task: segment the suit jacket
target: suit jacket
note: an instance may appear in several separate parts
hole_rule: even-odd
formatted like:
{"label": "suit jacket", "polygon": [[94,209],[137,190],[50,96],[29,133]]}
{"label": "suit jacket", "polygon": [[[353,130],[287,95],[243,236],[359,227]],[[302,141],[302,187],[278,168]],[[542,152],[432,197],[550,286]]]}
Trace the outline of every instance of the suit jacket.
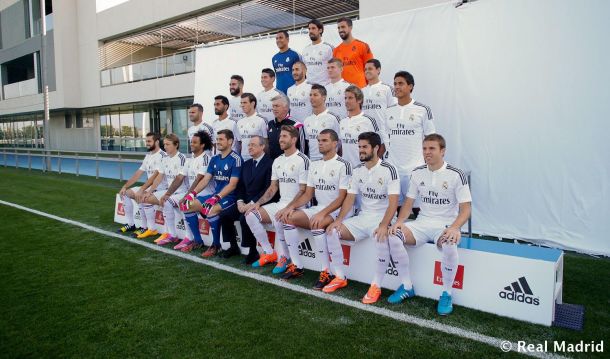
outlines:
{"label": "suit jacket", "polygon": [[238,200],[243,200],[246,204],[252,201],[257,201],[265,192],[270,185],[272,168],[273,161],[268,154],[265,154],[257,165],[253,171],[254,159],[250,159],[244,162],[241,172],[241,176],[238,185]]}

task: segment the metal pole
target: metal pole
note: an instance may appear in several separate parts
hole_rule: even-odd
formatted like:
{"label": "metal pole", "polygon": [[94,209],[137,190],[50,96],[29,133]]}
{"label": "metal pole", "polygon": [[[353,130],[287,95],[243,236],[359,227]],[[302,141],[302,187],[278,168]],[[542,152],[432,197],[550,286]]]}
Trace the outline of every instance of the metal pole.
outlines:
{"label": "metal pole", "polygon": [[27,155],[28,153],[28,170],[31,171],[31,154],[29,150],[28,149]]}
{"label": "metal pole", "polygon": [[96,179],[99,179],[99,165],[98,156],[97,152],[95,156],[96,158],[96,162],[95,160],[96,166]]}
{"label": "metal pole", "polygon": [[62,161],[61,154],[58,150],[58,173],[60,174],[62,173],[61,164]]}
{"label": "metal pole", "polygon": [[[472,212],[468,220],[468,230],[469,238],[472,238]],[[468,184],[470,188],[472,187],[471,184],[471,175],[469,172],[468,177]]]}
{"label": "metal pole", "polygon": [[121,155],[118,156],[119,160],[119,168],[120,178],[120,182],[124,181],[123,180],[123,175],[122,160]]}
{"label": "metal pole", "polygon": [[[47,154],[50,154],[49,150],[50,142],[50,124],[49,103],[49,99],[47,79],[46,43],[46,36],[47,32],[45,15],[46,11],[45,1],[40,1],[42,28],[42,36],[40,56],[42,64],[41,73],[41,80],[43,93],[44,113],[43,127],[44,139],[43,137],[44,148]],[[52,167],[50,163],[51,159],[50,157],[45,157],[46,163],[49,168]]]}
{"label": "metal pole", "polygon": [[76,169],[76,176],[79,176],[79,155],[80,154],[76,153],[76,161],[75,165]]}
{"label": "metal pole", "polygon": [[16,149],[15,150],[15,168],[18,168],[18,153]]}

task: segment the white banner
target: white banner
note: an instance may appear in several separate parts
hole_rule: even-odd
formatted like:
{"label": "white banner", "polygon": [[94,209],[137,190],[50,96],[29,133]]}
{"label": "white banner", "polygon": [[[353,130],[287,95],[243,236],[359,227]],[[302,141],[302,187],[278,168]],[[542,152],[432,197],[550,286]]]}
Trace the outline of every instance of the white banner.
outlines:
{"label": "white banner", "polygon": [[[438,131],[447,138],[447,161],[472,173],[473,211],[473,229],[475,233],[526,240],[587,253],[610,255],[610,242],[605,238],[610,229],[610,144],[605,138],[610,131],[610,123],[603,118],[610,113],[610,72],[608,68],[610,45],[606,38],[610,28],[606,15],[610,13],[610,1],[592,0],[582,4],[566,0],[484,0],[458,7],[448,4],[361,20],[354,22],[354,35],[371,46],[374,56],[382,62],[382,80],[391,84],[393,75],[398,70],[407,70],[415,76],[414,98],[430,106],[434,112]],[[271,58],[277,51],[273,38],[264,39],[197,49],[195,100],[205,105],[207,121],[213,119],[212,102],[216,94],[228,95],[229,75],[239,74],[245,77],[245,90],[257,94],[260,90],[260,69],[271,66]],[[300,52],[309,40],[306,34],[292,34],[290,40],[291,48]],[[336,45],[339,41],[335,25],[326,25],[324,40]]]}

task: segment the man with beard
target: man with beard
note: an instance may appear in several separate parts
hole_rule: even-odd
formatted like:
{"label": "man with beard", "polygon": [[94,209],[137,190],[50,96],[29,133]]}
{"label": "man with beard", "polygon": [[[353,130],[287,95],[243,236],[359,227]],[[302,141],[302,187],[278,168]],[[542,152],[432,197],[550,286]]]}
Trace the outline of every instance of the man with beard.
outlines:
{"label": "man with beard", "polygon": [[249,93],[242,94],[241,103],[242,109],[246,117],[237,123],[237,132],[235,136],[237,140],[241,142],[241,155],[244,160],[247,160],[251,158],[248,152],[248,144],[253,136],[259,136],[267,138],[267,124],[265,120],[256,113],[257,100],[253,94]]}
{"label": "man with beard", "polygon": [[333,50],[333,56],[342,60],[343,64],[343,68],[342,77],[348,82],[362,88],[367,85],[364,70],[364,66],[367,60],[374,58],[368,44],[356,39],[352,35],[352,20],[348,18],[340,18],[337,23],[339,35],[343,41]]}
{"label": "man with beard", "polygon": [[292,75],[296,83],[290,87],[287,92],[287,95],[290,100],[290,114],[292,119],[302,123],[306,117],[308,117],[312,112],[311,104],[309,100],[309,96],[312,85],[306,82],[307,69],[305,65],[301,60],[294,63],[292,71]]}
{"label": "man with beard", "polygon": [[261,77],[261,85],[263,86],[263,90],[257,96],[257,110],[258,114],[262,117],[268,122],[272,121],[274,118],[272,110],[272,99],[279,95],[281,93],[273,87],[275,79],[275,73],[272,69],[266,68],[262,70]]}
{"label": "man with beard", "polygon": [[307,68],[307,82],[313,85],[314,84],[327,85],[330,81],[326,67],[327,62],[333,57],[333,46],[327,43],[322,41],[322,37],[324,29],[323,25],[318,19],[313,19],[308,24],[309,37],[312,42],[304,48],[302,54],[302,59]]}
{"label": "man with beard", "polygon": [[[146,141],[147,153],[140,167],[124,185],[119,192],[124,208],[127,223],[116,232],[123,233],[134,232],[132,236],[138,237],[144,233],[148,232],[150,236],[158,234],[152,229],[148,230],[148,222],[145,213],[145,209],[154,207],[143,202],[142,200],[146,189],[150,187],[158,174],[162,164],[162,159],[168,155],[160,148],[160,134],[151,132],[146,134]],[[133,214],[133,205],[132,198],[138,203],[142,221],[142,227],[136,229]],[[145,172],[147,175],[147,181],[141,186],[132,187],[140,178]],[[154,219],[149,223],[154,226]]]}
{"label": "man with beard", "polygon": [[[280,274],[285,272],[290,261],[290,256],[284,235],[284,218],[291,212],[291,207],[305,191],[310,162],[308,158],[295,147],[298,135],[298,131],[294,126],[286,125],[281,128],[279,142],[284,153],[274,161],[272,167],[271,184],[262,196],[255,203],[246,215],[246,221],[252,233],[260,244],[264,252],[252,266],[256,268],[278,261],[273,271],[274,274]],[[275,229],[275,244],[277,252],[273,250],[264,227],[264,223],[272,223]],[[279,190],[281,196],[278,203],[268,203]]]}
{"label": "man with beard", "polygon": [[187,130],[189,144],[193,136],[193,135],[199,131],[203,131],[207,133],[213,141],[214,139],[214,132],[213,127],[203,121],[203,106],[198,103],[190,105],[188,113],[189,119],[192,124]]}
{"label": "man with beard", "polygon": [[[361,301],[365,304],[371,304],[377,301],[381,293],[380,284],[390,259],[387,244],[388,228],[397,209],[400,186],[400,181],[395,167],[379,158],[377,154],[381,145],[381,137],[375,132],[363,132],[358,137],[358,145],[360,164],[353,169],[351,180],[348,186],[347,196],[342,205],[340,213],[335,220],[327,229],[328,243],[344,240],[358,241],[373,238],[377,248],[377,262],[372,283],[368,291]],[[358,194],[362,197],[360,211],[357,216],[345,219],[351,212]]]}
{"label": "man with beard", "polygon": [[272,65],[276,75],[276,88],[287,95],[288,88],[294,84],[295,82],[292,75],[292,71],[294,63],[300,60],[300,55],[289,47],[289,33],[285,30],[281,30],[276,35],[276,44],[279,50],[279,52],[272,57]]}
{"label": "man with beard", "polygon": [[368,115],[382,122],[386,117],[386,109],[391,106],[396,104],[397,100],[394,96],[394,91],[393,87],[381,81],[379,77],[381,69],[381,64],[379,60],[375,59],[369,59],[365,65],[365,75],[368,85],[362,89],[364,96],[363,112]]}
{"label": "man with beard", "polygon": [[230,116],[234,121],[238,122],[245,116],[241,107],[241,95],[243,94],[244,80],[242,76],[238,75],[232,75],[230,79],[229,90],[230,90],[231,98],[229,99],[230,107],[229,105]]}
{"label": "man with beard", "polygon": [[[229,101],[226,96],[219,95],[215,97],[214,106],[214,111],[218,118],[213,121],[212,125],[213,129],[213,133],[215,134],[222,130],[226,129],[232,131],[233,135],[237,133],[237,125],[235,120],[229,117],[228,113],[229,105]],[[240,152],[240,142],[236,140],[233,143],[233,150],[238,153]]]}

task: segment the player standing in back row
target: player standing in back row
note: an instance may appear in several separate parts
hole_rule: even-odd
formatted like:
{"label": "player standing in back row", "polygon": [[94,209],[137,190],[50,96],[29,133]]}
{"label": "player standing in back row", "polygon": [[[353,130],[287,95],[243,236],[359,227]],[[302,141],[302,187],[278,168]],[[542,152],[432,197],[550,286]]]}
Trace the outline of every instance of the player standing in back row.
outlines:
{"label": "player standing in back row", "polygon": [[294,84],[295,82],[292,75],[292,70],[294,63],[300,60],[300,55],[295,51],[289,48],[289,33],[285,30],[281,30],[276,35],[276,44],[279,50],[272,58],[272,65],[276,75],[276,88],[285,94],[287,94],[288,88]]}
{"label": "player standing in back row", "polygon": [[339,35],[343,41],[333,50],[333,56],[342,60],[343,64],[343,68],[342,77],[348,82],[362,88],[367,84],[364,72],[364,67],[367,60],[374,58],[368,44],[356,39],[352,35],[352,20],[348,18],[340,18],[337,23]]}
{"label": "player standing in back row", "polygon": [[318,19],[313,19],[308,24],[309,37],[312,42],[304,48],[302,52],[302,59],[307,68],[308,75],[307,82],[313,85],[314,84],[327,85],[330,81],[326,67],[327,63],[333,56],[333,46],[325,42],[323,42],[322,37],[324,30],[323,24]]}

